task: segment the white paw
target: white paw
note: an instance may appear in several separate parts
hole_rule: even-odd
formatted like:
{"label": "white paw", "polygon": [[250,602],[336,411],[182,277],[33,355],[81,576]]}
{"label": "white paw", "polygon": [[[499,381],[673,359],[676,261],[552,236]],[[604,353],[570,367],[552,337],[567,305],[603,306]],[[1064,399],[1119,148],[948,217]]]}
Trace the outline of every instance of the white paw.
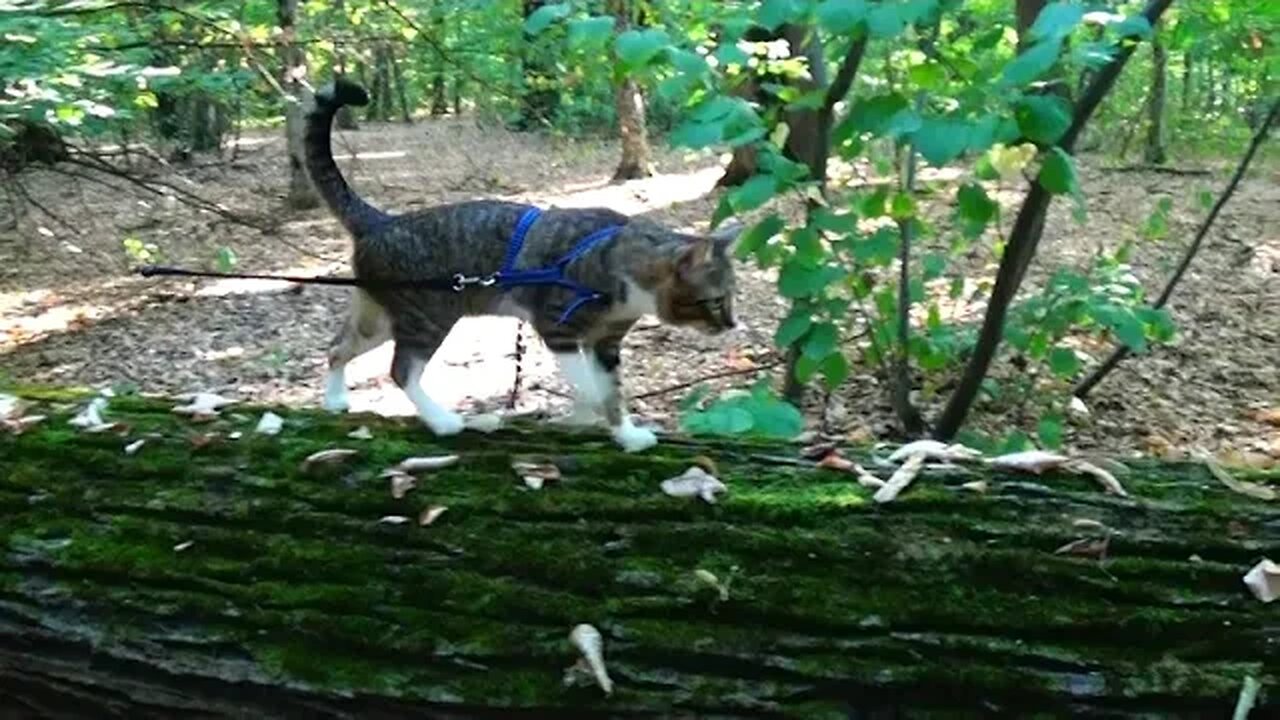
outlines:
{"label": "white paw", "polygon": [[597,413],[589,408],[581,407],[575,407],[569,414],[552,419],[553,424],[570,427],[588,427],[596,425],[600,423],[602,417]]}
{"label": "white paw", "polygon": [[639,452],[654,447],[658,441],[656,434],[649,429],[635,426],[628,422],[614,429],[613,436],[614,440],[625,452],[632,453]]}
{"label": "white paw", "polygon": [[331,370],[326,379],[326,386],[323,405],[325,409],[331,412],[344,412],[349,410],[350,406],[343,373],[339,370]]}
{"label": "white paw", "polygon": [[345,391],[341,393],[326,393],[323,403],[324,408],[329,411],[339,413],[348,411],[350,407],[349,400]]}
{"label": "white paw", "polygon": [[436,436],[445,436],[458,434],[465,428],[465,422],[463,417],[456,413],[446,411],[423,418],[424,422],[432,431]]}

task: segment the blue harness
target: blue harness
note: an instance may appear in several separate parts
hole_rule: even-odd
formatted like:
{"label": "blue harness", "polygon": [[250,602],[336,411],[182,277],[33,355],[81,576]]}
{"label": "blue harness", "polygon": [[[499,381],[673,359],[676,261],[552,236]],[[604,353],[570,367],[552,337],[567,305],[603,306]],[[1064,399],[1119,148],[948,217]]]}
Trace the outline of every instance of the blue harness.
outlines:
{"label": "blue harness", "polygon": [[543,212],[538,207],[531,207],[522,214],[514,230],[501,269],[492,276],[493,283],[504,291],[521,286],[550,285],[574,291],[574,299],[560,316],[558,323],[563,324],[584,304],[605,298],[603,293],[575,282],[564,275],[568,265],[583,256],[598,245],[612,238],[622,229],[622,225],[614,225],[595,231],[577,243],[571,250],[552,265],[544,268],[519,270],[514,267],[523,247],[527,233]]}

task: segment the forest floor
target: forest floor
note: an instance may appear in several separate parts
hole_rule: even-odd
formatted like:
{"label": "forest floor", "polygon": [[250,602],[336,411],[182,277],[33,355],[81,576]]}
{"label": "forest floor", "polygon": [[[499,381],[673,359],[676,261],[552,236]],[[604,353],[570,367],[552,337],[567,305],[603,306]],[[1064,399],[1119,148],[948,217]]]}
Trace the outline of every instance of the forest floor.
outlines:
{"label": "forest floor", "polygon": [[[283,141],[277,132],[245,135],[233,160],[199,157],[193,165],[160,172],[155,176],[220,204],[235,214],[280,220],[277,230],[264,234],[163,197],[102,186],[43,169],[21,176],[22,190],[57,218],[31,208],[15,229],[0,230],[0,379],[43,383],[132,386],[157,393],[211,390],[264,402],[318,404],[322,393],[326,348],[343,317],[348,290],[271,282],[142,280],[129,274],[136,262],[121,247],[126,237],[155,245],[162,262],[210,268],[222,247],[234,250],[240,271],[345,274],[350,242],[326,210],[285,212]],[[1066,445],[1093,455],[1179,457],[1198,445],[1231,462],[1267,467],[1280,464],[1280,427],[1276,427],[1280,388],[1280,173],[1272,163],[1259,163],[1224,212],[1171,305],[1180,332],[1176,342],[1127,361],[1089,397],[1089,414],[1071,416]],[[716,155],[679,153],[656,145],[658,177],[618,184],[608,182],[618,155],[616,143],[513,133],[463,117],[404,124],[380,124],[337,135],[335,153],[358,190],[381,208],[404,210],[446,201],[493,197],[560,206],[603,205],[689,229],[705,229],[716,202],[720,162]],[[1233,163],[1192,166],[1209,174],[1177,174],[1112,170],[1102,158],[1084,157],[1080,168],[1089,208],[1088,224],[1077,225],[1066,202],[1054,204],[1032,282],[1059,266],[1082,267],[1099,251],[1136,236],[1160,197],[1171,199],[1170,234],[1164,241],[1139,243],[1133,268],[1151,295],[1158,292],[1203,215],[1196,193],[1221,189]],[[643,321],[626,340],[624,366],[629,395],[659,393],[631,403],[641,420],[675,429],[678,402],[688,391],[659,392],[703,376],[734,371],[742,373],[710,383],[716,389],[745,385],[772,357],[772,334],[786,307],[774,290],[774,274],[740,265],[739,330],[717,338]],[[463,320],[428,367],[424,386],[441,402],[465,410],[504,409],[513,382],[517,322],[502,317]],[[863,364],[834,397],[813,393],[811,420],[856,441],[893,439],[894,423],[883,382]],[[388,377],[389,344],[358,359],[347,371],[353,408],[400,416],[412,409]],[[518,410],[562,412],[568,391],[547,350],[528,333]],[[1035,429],[1035,409],[1025,402],[1012,406],[978,405],[970,423],[977,430]],[[1000,192],[1006,232],[1020,198],[1020,190]],[[972,258],[971,279],[993,276],[994,266],[986,256]],[[992,370],[998,378],[1020,373],[1015,363],[1004,359]],[[920,399],[927,411],[935,411],[946,395]],[[978,319],[983,306],[977,301],[959,311]],[[942,204],[956,185],[940,179]]]}

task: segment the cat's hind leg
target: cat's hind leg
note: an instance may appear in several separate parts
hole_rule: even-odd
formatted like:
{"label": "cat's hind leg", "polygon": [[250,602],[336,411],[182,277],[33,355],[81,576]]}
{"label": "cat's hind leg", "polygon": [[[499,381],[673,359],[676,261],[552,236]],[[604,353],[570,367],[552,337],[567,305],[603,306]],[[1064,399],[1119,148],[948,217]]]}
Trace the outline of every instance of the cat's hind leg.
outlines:
{"label": "cat's hind leg", "polygon": [[405,393],[414,406],[420,419],[438,436],[457,434],[465,428],[462,416],[436,403],[420,385],[423,372],[431,357],[439,347],[441,341],[425,342],[420,336],[409,340],[397,339],[392,365],[391,374],[394,381]]}
{"label": "cat's hind leg", "polygon": [[342,327],[331,342],[328,354],[328,370],[324,400],[324,407],[330,411],[342,412],[350,408],[345,381],[345,368],[352,360],[391,339],[391,325],[386,313],[378,303],[362,290],[356,288],[351,297],[351,302]]}

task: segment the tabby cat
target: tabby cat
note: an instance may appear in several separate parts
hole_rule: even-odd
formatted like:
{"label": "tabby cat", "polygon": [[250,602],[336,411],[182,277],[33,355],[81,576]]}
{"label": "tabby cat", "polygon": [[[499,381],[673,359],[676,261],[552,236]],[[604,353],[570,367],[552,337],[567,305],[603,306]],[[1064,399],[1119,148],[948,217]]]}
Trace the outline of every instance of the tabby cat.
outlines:
{"label": "tabby cat", "polygon": [[530,322],[556,356],[561,371],[576,389],[572,422],[589,423],[603,415],[617,444],[631,453],[656,445],[654,432],[631,423],[620,388],[620,345],[625,334],[644,313],[655,314],[664,322],[695,327],[712,335],[733,328],[734,275],[729,252],[734,236],[726,232],[704,237],[686,235],[606,209],[549,209],[532,219],[513,266],[520,270],[554,267],[572,253],[583,239],[610,226],[619,226],[614,234],[563,265],[563,278],[602,294],[565,313],[568,306],[581,298],[573,289],[548,285],[474,286],[457,293],[409,286],[404,281],[460,274],[487,277],[504,265],[512,236],[530,206],[495,200],[467,201],[396,215],[374,208],[348,186],[334,160],[331,148],[331,122],[340,106],[368,104],[368,95],[360,86],[340,79],[317,92],[306,121],[306,167],[317,190],[353,237],[353,272],[363,285],[354,291],[346,322],[331,344],[325,406],[338,412],[347,409],[344,369],[351,360],[392,338],[396,342],[390,376],[412,402],[421,420],[438,436],[462,431],[463,418],[433,401],[420,383],[423,370],[454,324],[465,315],[494,314],[514,316]]}

